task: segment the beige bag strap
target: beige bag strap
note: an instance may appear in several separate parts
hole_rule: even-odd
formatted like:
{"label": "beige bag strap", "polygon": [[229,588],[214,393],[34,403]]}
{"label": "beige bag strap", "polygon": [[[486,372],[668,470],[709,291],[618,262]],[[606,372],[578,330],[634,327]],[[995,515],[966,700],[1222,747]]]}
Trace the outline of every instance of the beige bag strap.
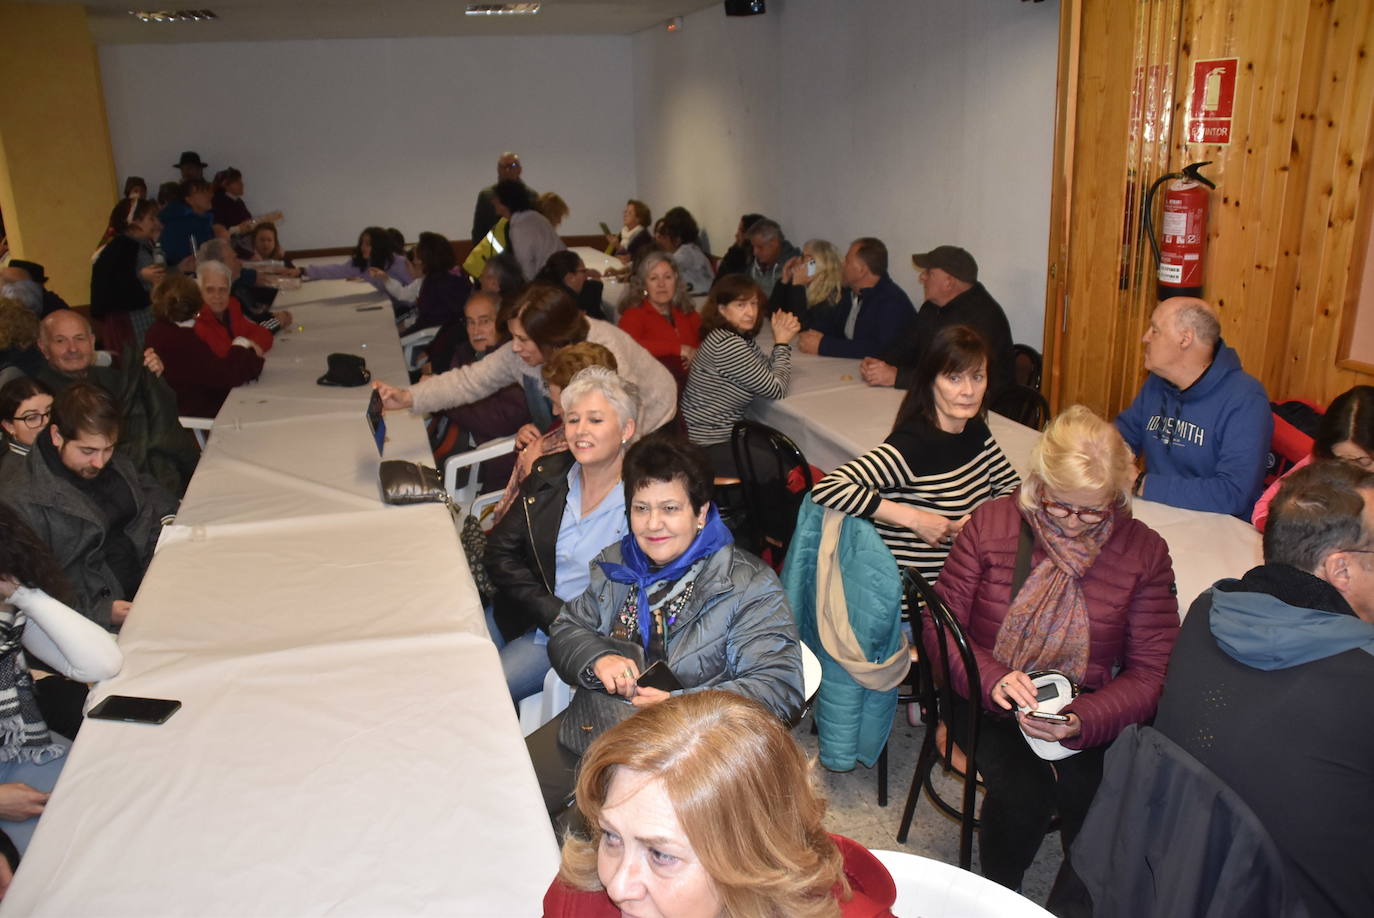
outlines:
{"label": "beige bag strap", "polygon": [[816,567],[816,611],[818,631],[823,648],[834,659],[864,688],[879,691],[887,691],[901,684],[909,671],[911,661],[905,636],[898,650],[889,658],[880,662],[870,662],[858,642],[850,624],[842,578],[836,558],[844,514],[827,508],[824,514]]}

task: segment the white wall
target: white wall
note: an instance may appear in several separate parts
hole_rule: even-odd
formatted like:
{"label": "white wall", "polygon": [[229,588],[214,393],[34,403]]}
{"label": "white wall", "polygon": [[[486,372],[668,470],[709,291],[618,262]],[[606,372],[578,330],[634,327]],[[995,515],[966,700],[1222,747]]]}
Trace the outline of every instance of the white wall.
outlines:
{"label": "white wall", "polygon": [[520,152],[531,187],[561,193],[573,211],[560,230],[573,234],[597,232],[597,221],[615,223],[636,185],[629,67],[631,38],[598,37],[436,38],[102,46],[100,57],[113,148],[120,179],[132,173],[146,177],[154,194],[159,183],[179,177],[171,165],[183,149],[195,149],[215,170],[231,164],[245,173],[245,198],[253,212],[286,211],[281,237],[289,249],[351,245],[365,225],[398,226],[410,240],[424,229],[467,239],[476,192],[495,181],[495,160],[503,149]]}
{"label": "white wall", "polygon": [[908,256],[943,243],[963,245],[978,259],[981,280],[1006,309],[1017,341],[1041,345],[1052,160],[1059,4],[988,0],[783,0],[763,16],[730,20],[716,7],[688,16],[680,34],[651,29],[634,36],[637,159],[640,193],[657,214],[678,203],[689,208],[709,231],[714,249],[724,251],[741,212],[756,211],[776,217],[796,244],[816,235],[843,247],[858,235],[876,235],[890,246],[892,276],[920,303],[920,290]]}

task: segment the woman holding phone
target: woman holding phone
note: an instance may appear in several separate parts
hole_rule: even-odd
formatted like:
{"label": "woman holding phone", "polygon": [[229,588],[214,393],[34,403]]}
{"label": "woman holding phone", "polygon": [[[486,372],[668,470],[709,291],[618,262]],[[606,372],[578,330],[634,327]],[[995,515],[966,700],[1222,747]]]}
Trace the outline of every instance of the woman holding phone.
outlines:
{"label": "woman holding phone", "polygon": [[[957,696],[950,722],[956,741],[967,748],[967,703],[983,709],[975,763],[987,787],[980,817],[980,855],[984,876],[1016,890],[1056,812],[1065,853],[1081,828],[1101,778],[1105,749],[1126,726],[1153,718],[1179,624],[1171,558],[1163,538],[1131,515],[1130,489],[1136,473],[1132,454],[1115,427],[1078,404],[1059,415],[1046,428],[1032,452],[1029,475],[1016,494],[990,501],[975,509],[947,558],[936,587],[965,631],[977,661],[983,697],[969,699],[968,676],[951,644],[949,679]],[[1053,719],[1041,719],[1031,672],[1058,670],[1083,691]],[[1056,746],[1053,764],[1031,748],[1028,737]],[[1019,554],[1029,553],[1024,582],[1012,588]],[[1071,889],[1072,870],[1061,871],[1062,891]],[[936,644],[933,624],[926,622],[926,647]]]}
{"label": "woman holding phone", "polygon": [[836,248],[826,240],[812,239],[803,244],[802,254],[784,265],[779,283],[775,285],[769,301],[770,312],[786,311],[794,314],[808,326],[838,304],[843,292],[842,260]]}

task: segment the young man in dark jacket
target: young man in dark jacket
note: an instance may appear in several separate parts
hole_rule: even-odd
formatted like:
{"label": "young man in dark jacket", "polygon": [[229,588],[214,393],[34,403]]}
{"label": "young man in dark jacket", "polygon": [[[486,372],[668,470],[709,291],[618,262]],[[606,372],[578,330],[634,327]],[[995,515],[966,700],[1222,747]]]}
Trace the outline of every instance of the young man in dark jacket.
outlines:
{"label": "young man in dark jacket", "polygon": [[140,476],[126,458],[113,454],[120,435],[121,413],[112,395],[92,383],[75,383],[56,395],[49,428],[41,433],[25,462],[7,476],[0,490],[0,499],[8,503],[52,550],[72,590],[73,606],[82,614],[111,631],[117,631],[126,618],[164,524],[176,510],[176,500],[148,476]]}
{"label": "young man in dark jacket", "polygon": [[1281,852],[1312,916],[1374,915],[1374,872],[1368,868],[1367,831],[1374,822],[1374,709],[1367,700],[1374,681],[1374,474],[1336,461],[1315,463],[1289,476],[1271,507],[1264,539],[1264,563],[1237,580],[1222,580],[1194,602],[1172,653],[1155,727],[1233,788],[1259,818]]}

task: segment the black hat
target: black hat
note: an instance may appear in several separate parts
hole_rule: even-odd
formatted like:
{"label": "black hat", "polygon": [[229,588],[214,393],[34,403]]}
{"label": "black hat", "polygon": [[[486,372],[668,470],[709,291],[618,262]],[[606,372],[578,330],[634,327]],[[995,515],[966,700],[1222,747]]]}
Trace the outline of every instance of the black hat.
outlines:
{"label": "black hat", "polygon": [[366,368],[365,359],[355,355],[338,353],[328,355],[328,372],[317,380],[318,384],[328,386],[353,387],[364,385],[371,380],[371,374]]}
{"label": "black hat", "polygon": [[44,266],[35,262],[19,259],[11,259],[8,265],[25,271],[33,281],[41,285],[45,284],[48,278],[45,273]]}
{"label": "black hat", "polygon": [[963,248],[943,244],[926,253],[913,254],[912,261],[917,268],[922,270],[936,268],[941,269],[955,278],[966,283],[973,284],[977,282],[977,264],[973,257]]}
{"label": "black hat", "polygon": [[210,164],[202,161],[197,153],[193,151],[182,151],[179,161],[174,166],[174,168],[179,168],[186,165],[195,165],[204,168]]}

